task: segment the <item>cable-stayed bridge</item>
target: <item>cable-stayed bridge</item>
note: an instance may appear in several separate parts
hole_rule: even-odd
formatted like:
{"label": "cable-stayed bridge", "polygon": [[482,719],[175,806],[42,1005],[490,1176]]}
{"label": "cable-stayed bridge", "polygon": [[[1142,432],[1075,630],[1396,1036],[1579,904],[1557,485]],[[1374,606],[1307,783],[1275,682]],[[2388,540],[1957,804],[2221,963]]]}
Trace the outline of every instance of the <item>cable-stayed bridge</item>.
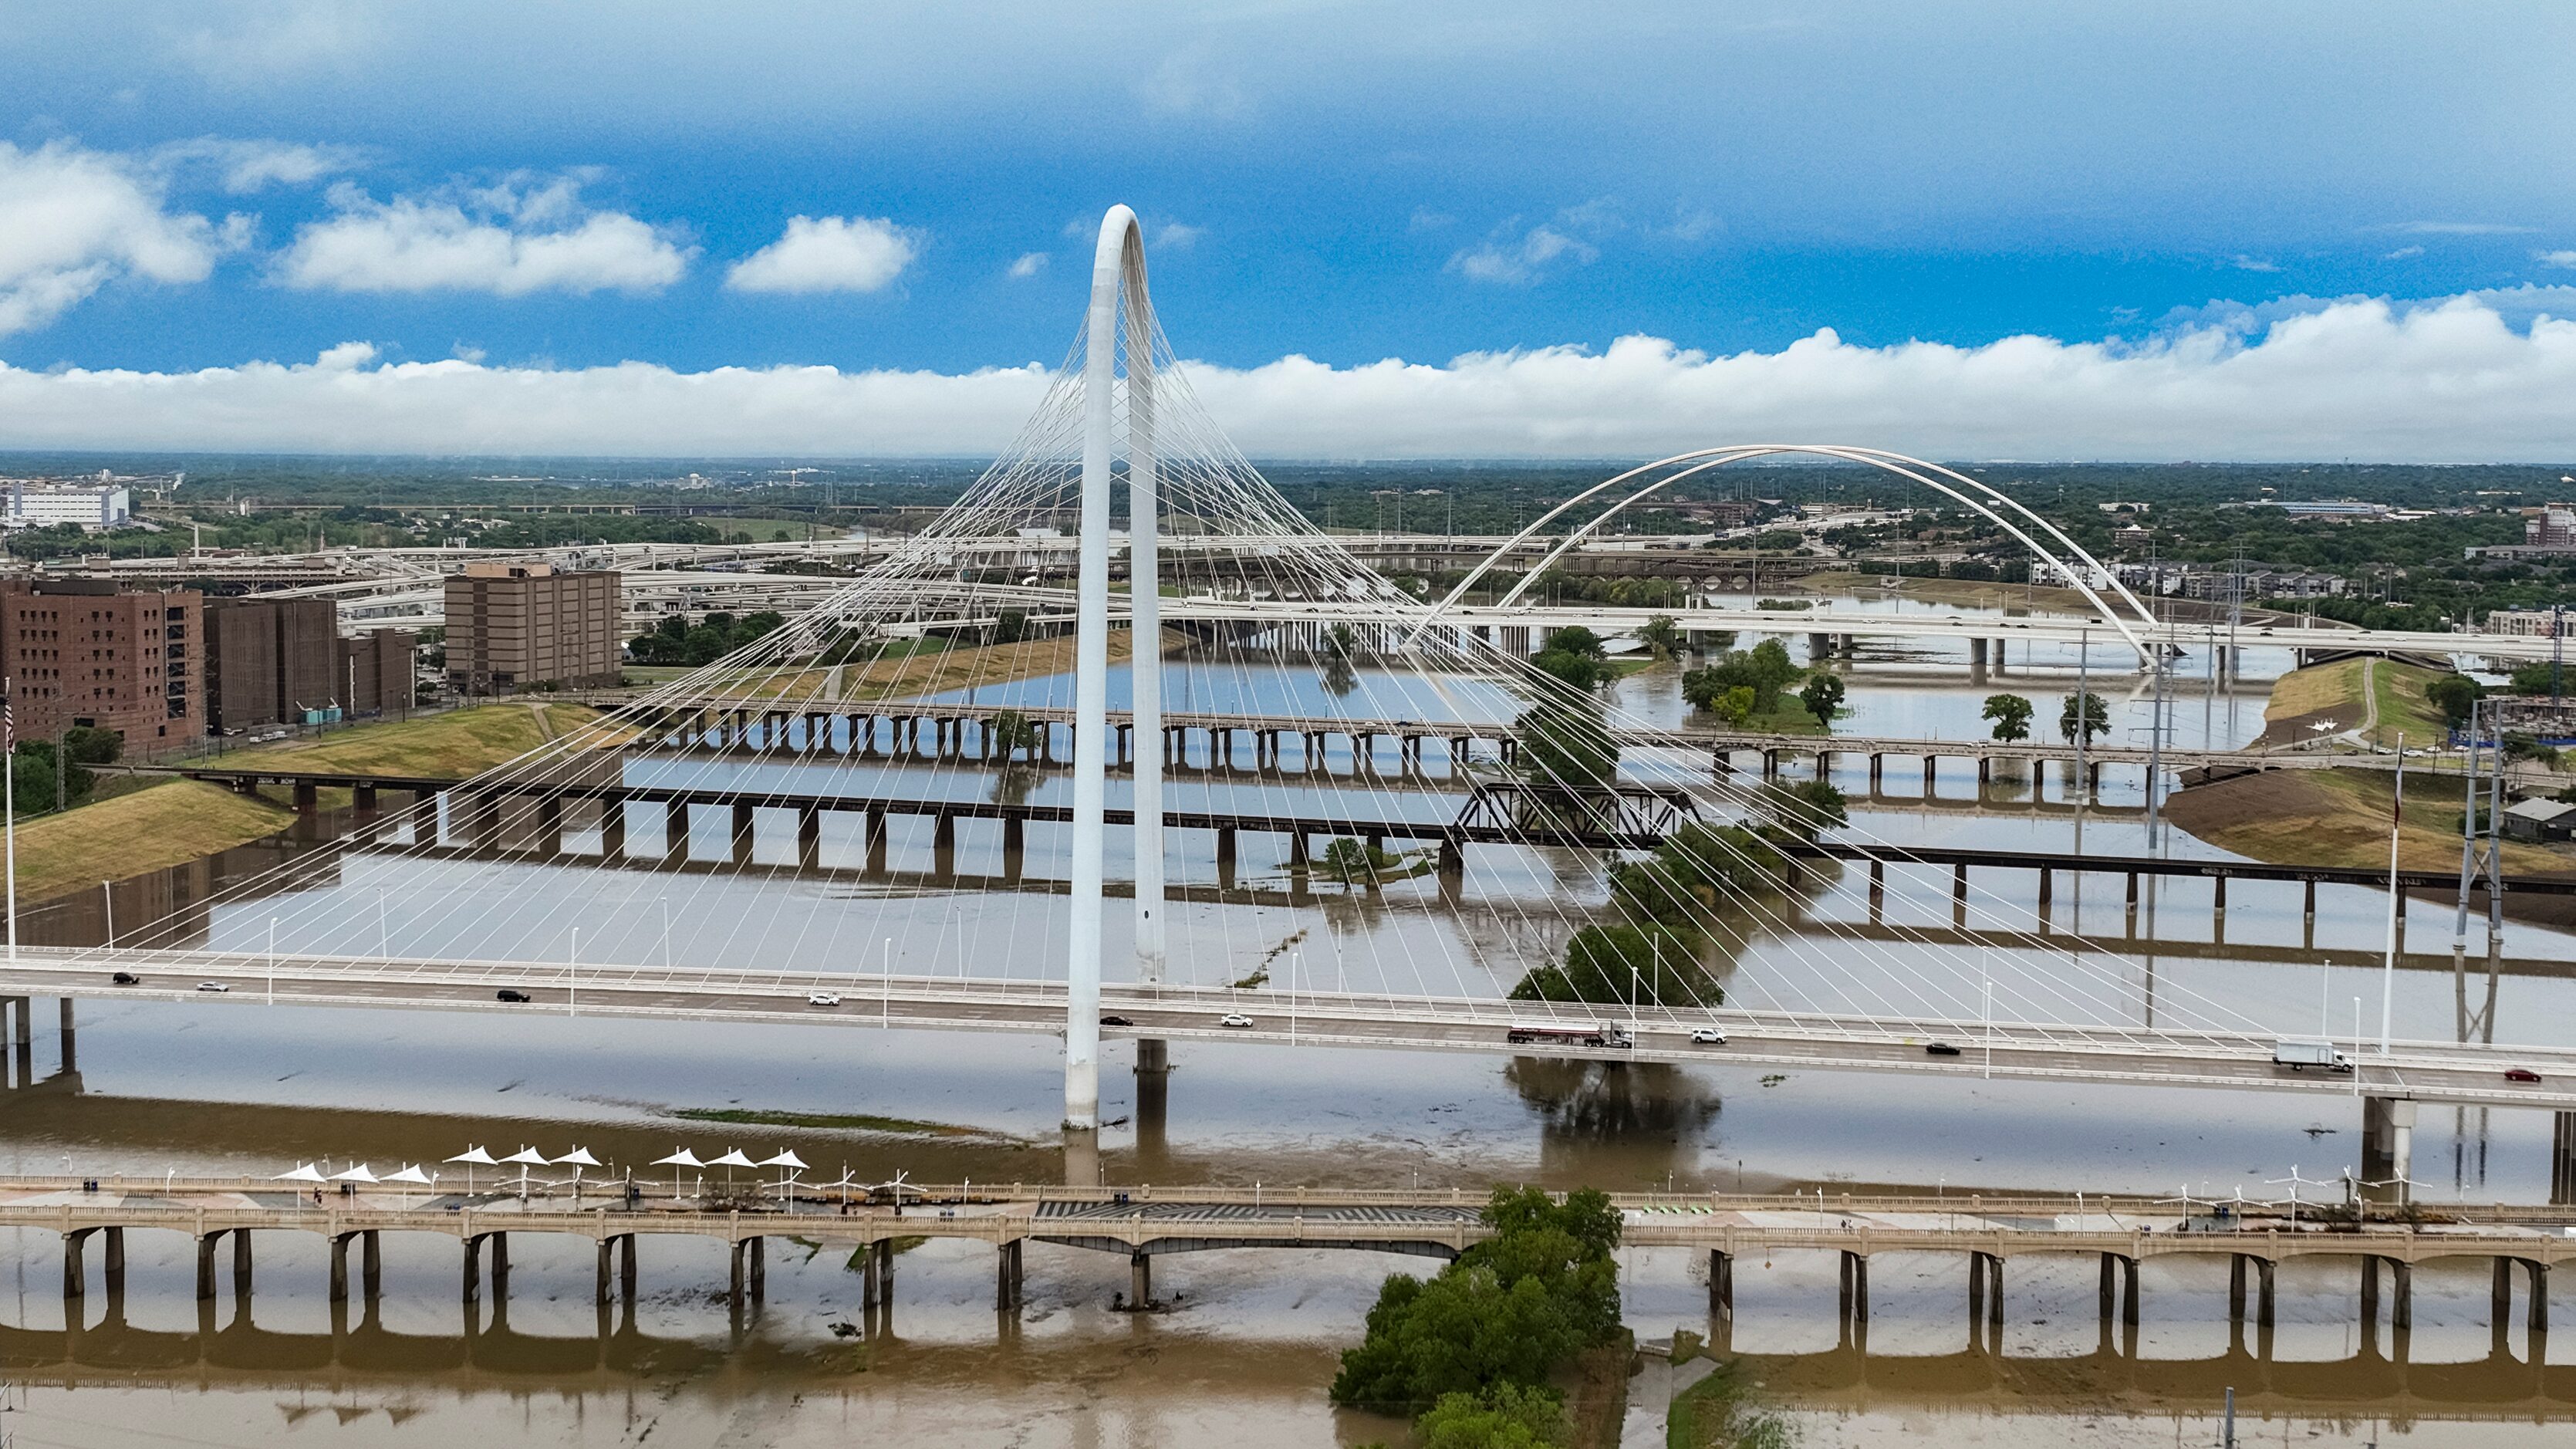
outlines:
{"label": "cable-stayed bridge", "polygon": [[[1135,218],[1122,207],[1105,219],[1087,324],[1024,433],[955,506],[765,637],[481,777],[411,782],[412,805],[197,904],[204,940],[161,955],[155,922],[127,923],[123,946],[16,952],[10,993],[177,996],[191,1001],[842,1023],[879,1025],[1063,1034],[1067,1127],[1096,1129],[1102,1031],[1134,1037],[1138,1071],[1162,1071],[1170,1039],[1544,1054],[2346,1094],[2363,1100],[2382,1180],[2403,1180],[2416,1101],[2576,1109],[2576,1046],[2490,1046],[2495,1024],[2445,1043],[2383,1011],[2325,1048],[2360,1060],[2351,1074],[2275,1065],[2275,1038],[2317,1021],[2231,979],[2139,983],[2121,942],[2030,931],[2025,911],[1959,876],[1952,933],[1839,923],[1818,905],[1871,890],[1854,874],[1786,880],[1779,864],[1818,852],[1879,866],[1920,856],[1851,825],[1822,794],[1710,767],[1711,741],[1624,709],[1580,660],[1531,656],[1519,632],[1557,618],[1507,593],[1487,610],[1409,595],[1301,518],[1225,439],[1192,396],[1148,303]],[[985,913],[917,891],[817,891],[798,877],[824,814],[855,802],[875,846],[893,815],[1044,825],[1065,887]],[[1497,734],[1497,757],[1451,802],[1372,771],[1212,782],[1151,742],[1191,729],[1254,733],[1283,718],[1308,735],[1367,735],[1386,722]],[[1247,903],[1174,887],[1200,867],[1187,834],[1229,828],[1331,838],[1310,867],[1387,883],[1358,927],[1335,923],[1325,903]],[[2098,560],[1981,483],[1900,455],[1837,446],[1757,444],[1667,459],[1634,497],[1704,467],[1793,451],[1867,463],[1969,502],[2076,580],[2100,576]],[[969,545],[1077,517],[1073,591],[959,577]],[[648,898],[635,871],[611,870],[638,805],[662,805],[662,858],[688,861],[694,808],[729,813],[733,871],[666,873]],[[2096,614],[2045,626],[2162,664],[2163,625],[2125,589],[2084,584]],[[854,763],[848,718],[950,718],[933,736],[981,743]],[[636,917],[657,905],[708,925],[702,959],[642,965]],[[759,750],[672,748],[715,708],[761,714]],[[799,849],[766,867],[750,847],[762,807],[797,810]],[[1684,625],[1845,633],[1847,617],[1741,613]],[[893,969],[896,942],[926,931],[957,975]],[[566,858],[567,810],[593,814],[599,861]],[[1950,635],[2024,627],[1897,615],[1898,627]],[[1440,842],[1439,861],[1420,870],[1381,851],[1393,839]],[[487,829],[503,800],[534,814],[535,830]],[[1332,940],[1334,991],[1303,961]]]}

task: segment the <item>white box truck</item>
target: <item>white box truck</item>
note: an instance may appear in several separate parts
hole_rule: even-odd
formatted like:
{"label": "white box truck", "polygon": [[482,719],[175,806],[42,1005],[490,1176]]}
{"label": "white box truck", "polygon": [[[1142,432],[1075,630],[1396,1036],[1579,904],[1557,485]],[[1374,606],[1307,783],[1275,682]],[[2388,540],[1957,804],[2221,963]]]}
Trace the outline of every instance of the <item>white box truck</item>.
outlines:
{"label": "white box truck", "polygon": [[2282,1038],[2277,1040],[2273,1059],[2276,1065],[2302,1070],[2313,1067],[2333,1072],[2349,1073],[2355,1068],[2352,1060],[2338,1051],[2332,1043],[2322,1039]]}

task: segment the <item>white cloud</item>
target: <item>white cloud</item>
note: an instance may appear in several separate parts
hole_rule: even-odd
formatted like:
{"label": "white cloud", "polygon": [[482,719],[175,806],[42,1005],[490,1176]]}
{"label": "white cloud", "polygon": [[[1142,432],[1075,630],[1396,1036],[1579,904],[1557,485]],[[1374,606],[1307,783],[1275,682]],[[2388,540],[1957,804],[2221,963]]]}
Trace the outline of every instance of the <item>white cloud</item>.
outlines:
{"label": "white cloud", "polygon": [[1548,224],[1540,224],[1517,236],[1490,240],[1475,248],[1454,253],[1448,266],[1472,280],[1517,285],[1531,285],[1545,276],[1550,264],[1569,257],[1581,264],[1597,259],[1599,249]]}
{"label": "white cloud", "polygon": [[2277,264],[2267,260],[2243,254],[2239,254],[2232,258],[2230,265],[2239,270],[2262,273],[2276,272],[2280,270]]}
{"label": "white cloud", "polygon": [[2563,249],[2536,253],[2536,259],[2546,266],[2557,268],[2576,268],[2576,250]]}
{"label": "white cloud", "polygon": [[[1642,456],[1758,437],[1860,442],[1938,458],[2561,460],[2576,433],[2576,320],[2576,289],[2520,289],[2498,297],[2525,306],[2547,297],[2556,310],[2518,331],[2484,294],[2409,307],[2353,298],[2278,317],[2255,336],[2217,325],[2190,325],[2138,345],[2019,336],[1972,349],[1924,342],[1856,348],[1826,330],[1778,351],[1709,356],[1649,337],[1626,337],[1599,354],[1572,347],[1459,357],[1442,366],[1391,360],[1341,369],[1293,356],[1249,370],[1189,364],[1192,384],[1218,422],[1255,457]],[[0,447],[655,455],[977,455],[1005,446],[1045,391],[1038,366],[957,375],[796,367],[679,372],[642,362],[580,369],[490,367],[463,360],[364,366],[365,355],[338,348],[313,364],[258,363],[180,373],[0,369]]]}
{"label": "white cloud", "polygon": [[1050,262],[1050,254],[1043,252],[1029,252],[1021,255],[1011,263],[1007,269],[1008,276],[1015,279],[1028,279],[1039,275],[1046,270]]}
{"label": "white cloud", "polygon": [[2384,260],[2402,260],[2423,256],[2426,249],[2420,245],[2411,245],[2395,249],[2382,255]]}
{"label": "white cloud", "polygon": [[725,285],[739,291],[805,294],[840,291],[873,293],[893,281],[919,254],[915,235],[885,219],[797,216],[790,219],[782,238],[733,266]]}
{"label": "white cloud", "polygon": [[1190,248],[1206,235],[1206,228],[1177,222],[1167,222],[1154,230],[1152,239],[1154,248],[1165,250],[1185,250]]}
{"label": "white cloud", "polygon": [[173,56],[219,86],[238,88],[286,86],[302,73],[350,68],[382,40],[382,17],[371,7],[334,0],[297,0],[297,4],[268,0],[214,0],[187,10],[202,23],[186,29],[164,31],[163,42]]}
{"label": "white cloud", "polygon": [[277,278],[290,287],[355,292],[479,291],[510,297],[548,290],[587,294],[604,289],[651,292],[683,276],[688,255],[666,234],[629,214],[587,210],[579,203],[577,179],[561,178],[540,184],[513,177],[493,186],[421,196],[399,195],[384,203],[346,182],[332,189],[333,217],[301,227],[294,243],[277,261]]}
{"label": "white cloud", "polygon": [[2513,224],[2465,221],[2420,220],[2389,225],[2372,229],[2415,235],[2446,235],[2465,236],[2522,234],[2532,231],[2532,227]]}
{"label": "white cloud", "polygon": [[223,190],[235,194],[252,194],[273,185],[303,186],[325,176],[356,168],[364,155],[355,147],[207,137],[164,145],[151,153],[155,163],[176,172],[203,165],[212,169]]}
{"label": "white cloud", "polygon": [[126,276],[173,284],[203,281],[219,255],[247,239],[248,219],[232,218],[220,227],[203,216],[166,210],[159,181],[147,170],[120,156],[56,141],[29,152],[0,140],[0,335],[41,327],[115,278]]}
{"label": "white cloud", "polygon": [[1149,76],[1136,84],[1135,91],[1149,110],[1166,116],[1229,119],[1241,118],[1250,108],[1243,88],[1230,68],[1217,60],[1206,46],[1193,46],[1164,57]]}

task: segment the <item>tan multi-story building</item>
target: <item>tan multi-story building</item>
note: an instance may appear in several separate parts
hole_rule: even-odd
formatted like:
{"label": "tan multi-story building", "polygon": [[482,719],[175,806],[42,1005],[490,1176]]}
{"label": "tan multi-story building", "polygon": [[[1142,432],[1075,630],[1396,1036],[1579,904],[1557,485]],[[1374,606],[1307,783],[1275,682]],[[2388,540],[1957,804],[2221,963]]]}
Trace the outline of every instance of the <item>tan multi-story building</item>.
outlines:
{"label": "tan multi-story building", "polygon": [[68,725],[116,729],[131,752],[150,753],[204,733],[202,595],[196,590],[121,591],[109,580],[12,580],[0,584],[0,671],[12,684],[15,728],[20,736],[49,736]]}
{"label": "tan multi-story building", "polygon": [[445,587],[446,666],[450,687],[466,695],[511,693],[550,683],[580,687],[617,684],[621,661],[620,576],[614,572],[558,572],[547,564],[470,564],[462,575],[448,577]]}

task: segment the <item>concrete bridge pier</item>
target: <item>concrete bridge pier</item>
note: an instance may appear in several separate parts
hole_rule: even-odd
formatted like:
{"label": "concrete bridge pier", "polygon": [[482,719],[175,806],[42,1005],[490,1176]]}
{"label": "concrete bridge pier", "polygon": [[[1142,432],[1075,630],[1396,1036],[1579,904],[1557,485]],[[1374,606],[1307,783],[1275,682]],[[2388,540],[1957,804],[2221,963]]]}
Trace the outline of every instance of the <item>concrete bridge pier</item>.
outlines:
{"label": "concrete bridge pier", "polygon": [[1150,1254],[1141,1251],[1130,1253],[1131,1276],[1128,1304],[1131,1309],[1141,1311],[1151,1307],[1151,1270],[1152,1258]]}
{"label": "concrete bridge pier", "polygon": [[75,1027],[75,999],[67,996],[58,999],[58,1043],[60,1070],[66,1077],[77,1072],[77,1039]]}
{"label": "concrete bridge pier", "polygon": [[765,1236],[753,1235],[731,1244],[729,1302],[735,1313],[739,1314],[747,1302],[758,1307],[765,1299]]}
{"label": "concrete bridge pier", "polygon": [[1733,1255],[1718,1249],[1710,1249],[1708,1255],[1709,1315],[1712,1327],[1711,1340],[1716,1343],[1730,1334],[1733,1315]]}
{"label": "concrete bridge pier", "polygon": [[1221,826],[1216,831],[1215,862],[1220,890],[1231,890],[1236,882],[1238,859],[1238,832],[1235,827]]}
{"label": "concrete bridge pier", "polygon": [[1840,1253],[1839,1311],[1841,1320],[1841,1338],[1855,1341],[1865,1335],[1869,1317],[1868,1256],[1858,1252],[1843,1249]]}
{"label": "concrete bridge pier", "polygon": [[2315,927],[2317,915],[2317,884],[2313,881],[2304,882],[2303,925],[2302,950],[2313,950],[2315,942]]}
{"label": "concrete bridge pier", "polygon": [[2385,1188],[2365,1189],[2381,1200],[2404,1202],[2411,1200],[2411,1150],[2418,1105],[2412,1098],[2365,1097],[2360,1171],[2365,1183],[2385,1183]]}
{"label": "concrete bridge pier", "polygon": [[1976,1338],[1981,1320],[1987,1352],[2000,1354],[2002,1347],[2003,1313],[2003,1259],[1998,1255],[1976,1252],[1970,1256],[1971,1282],[1970,1288],[1971,1332],[1972,1341]]}
{"label": "concrete bridge pier", "polygon": [[1439,843],[1436,874],[1439,895],[1454,902],[1463,892],[1464,862],[1464,844],[1453,838],[1445,838]]}
{"label": "concrete bridge pier", "polygon": [[626,838],[626,820],[625,801],[614,797],[601,801],[599,825],[601,840],[601,856],[603,860],[614,861],[624,858]]}
{"label": "concrete bridge pier", "polygon": [[1870,863],[1868,893],[1867,898],[1870,924],[1874,926],[1883,924],[1885,894],[1885,865],[1883,860],[1872,859]]}
{"label": "concrete bridge pier", "polygon": [[237,1299],[246,1300],[251,1293],[253,1280],[251,1235],[248,1229],[234,1230],[233,1257],[234,1292]]}
{"label": "concrete bridge pier", "polygon": [[2116,1310],[2121,1323],[2134,1330],[2141,1322],[2139,1294],[2139,1263],[2135,1257],[2114,1253],[2102,1253],[2100,1264],[2099,1305],[2100,1319],[2107,1330]]}
{"label": "concrete bridge pier", "polygon": [[753,863],[756,827],[754,807],[748,803],[737,801],[730,808],[730,859],[735,866],[748,866]]}
{"label": "concrete bridge pier", "polygon": [[1868,793],[1874,796],[1883,793],[1883,777],[1884,755],[1873,752],[1868,757]]}
{"label": "concrete bridge pier", "polygon": [[797,814],[797,853],[800,868],[811,870],[820,869],[820,811],[818,807],[807,805],[799,808]]}
{"label": "concrete bridge pier", "polygon": [[669,801],[664,804],[663,859],[667,866],[679,866],[689,859],[690,806],[684,801]]}
{"label": "concrete bridge pier", "polygon": [[2392,1332],[2402,1335],[2411,1331],[2411,1265],[2402,1259],[2367,1255],[2361,1262],[2361,1319],[2375,1341],[2382,1297],[2380,1275],[2383,1264],[2390,1270],[2389,1319]]}
{"label": "concrete bridge pier", "polygon": [[2550,1180],[2550,1201],[2554,1204],[2576,1203],[2576,1112],[2561,1111],[2553,1114],[2553,1135]]}
{"label": "concrete bridge pier", "polygon": [[996,1308],[998,1312],[1017,1312],[1023,1305],[1023,1243],[1020,1239],[997,1245]]}
{"label": "concrete bridge pier", "polygon": [[936,875],[946,877],[954,874],[957,830],[956,817],[946,812],[934,816],[933,837],[933,870]]}
{"label": "concrete bridge pier", "polygon": [[881,876],[887,872],[888,846],[888,825],[887,814],[881,807],[867,810],[864,836],[866,852],[864,870],[868,875]]}
{"label": "concrete bridge pier", "polygon": [[1002,848],[1003,872],[1006,879],[1016,881],[1024,876],[1025,850],[1025,822],[1017,817],[1003,821],[1003,843]]}
{"label": "concrete bridge pier", "polygon": [[2038,873],[2036,912],[2038,929],[2044,933],[2050,930],[2053,922],[2054,882],[2055,871],[2043,867]]}
{"label": "concrete bridge pier", "polygon": [[1982,637],[1969,639],[1969,654],[1970,682],[1975,685],[1983,685],[1988,682],[1989,662],[1989,643]]}

